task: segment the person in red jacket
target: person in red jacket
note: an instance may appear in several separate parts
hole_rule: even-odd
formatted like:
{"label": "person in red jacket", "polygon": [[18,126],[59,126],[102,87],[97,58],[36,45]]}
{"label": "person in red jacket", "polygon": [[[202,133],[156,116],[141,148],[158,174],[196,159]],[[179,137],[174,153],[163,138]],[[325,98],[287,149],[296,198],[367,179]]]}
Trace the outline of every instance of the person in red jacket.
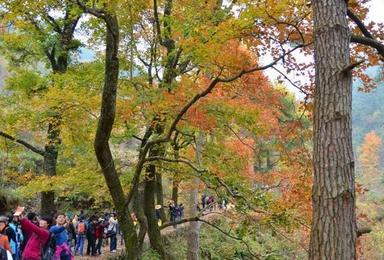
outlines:
{"label": "person in red jacket", "polygon": [[100,217],[96,226],[96,237],[97,241],[96,250],[98,255],[102,254],[101,253],[102,241],[103,243],[104,230],[109,224],[101,218]]}
{"label": "person in red jacket", "polygon": [[49,238],[49,226],[52,222],[52,219],[49,217],[41,217],[39,220],[39,226],[35,225],[29,220],[23,216],[19,217],[22,229],[26,232],[29,238],[22,255],[23,260],[41,260],[41,249],[47,242]]}

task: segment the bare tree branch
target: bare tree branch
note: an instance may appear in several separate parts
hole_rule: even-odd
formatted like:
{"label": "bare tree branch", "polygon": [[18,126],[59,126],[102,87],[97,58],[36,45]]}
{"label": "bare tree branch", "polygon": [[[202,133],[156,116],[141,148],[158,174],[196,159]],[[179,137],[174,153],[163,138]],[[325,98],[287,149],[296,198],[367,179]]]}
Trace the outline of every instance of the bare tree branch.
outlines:
{"label": "bare tree branch", "polygon": [[52,26],[55,32],[57,32],[59,34],[63,33],[62,32],[62,31],[59,25],[53,17],[48,14],[45,16],[43,16],[44,20]]}
{"label": "bare tree branch", "polygon": [[351,42],[355,43],[359,43],[364,45],[369,46],[377,50],[378,52],[383,58],[384,60],[384,44],[383,44],[378,41],[377,40],[362,36],[352,35],[351,36]]}
{"label": "bare tree branch", "polygon": [[368,30],[364,24],[357,15],[356,15],[349,9],[348,8],[347,13],[348,17],[356,24],[365,37],[369,38],[374,39],[374,38],[370,32]]}
{"label": "bare tree branch", "polygon": [[256,259],[260,259],[260,256],[256,255],[252,252],[250,247],[248,243],[241,238],[233,235],[228,232],[224,230],[218,226],[208,221],[203,219],[196,216],[197,217],[193,217],[185,219],[171,223],[167,223],[160,227],[160,229],[164,229],[165,228],[176,224],[180,224],[189,222],[198,221],[206,224],[214,228],[220,232],[228,237],[239,241],[244,244],[247,248],[248,252]]}
{"label": "bare tree branch", "polygon": [[236,136],[236,137],[241,143],[254,151],[255,151],[255,148],[251,145],[245,142],[244,141],[234,129],[228,125],[225,126]]}
{"label": "bare tree branch", "polygon": [[93,15],[104,20],[105,16],[105,11],[102,9],[92,8],[85,5],[82,1],[78,0],[76,0],[76,2],[84,11],[85,12]]}
{"label": "bare tree branch", "polygon": [[362,228],[358,228],[357,235],[357,237],[359,237],[365,234],[367,234],[371,232],[372,230],[372,228],[370,227],[360,227]]}
{"label": "bare tree branch", "polygon": [[296,88],[302,93],[305,95],[308,95],[308,93],[295,83],[289,78],[288,77],[288,76],[274,66],[272,66],[272,70],[273,69],[277,72],[289,82],[292,86]]}
{"label": "bare tree branch", "polygon": [[25,141],[18,139],[2,131],[0,131],[0,136],[4,137],[5,138],[20,144],[32,151],[42,156],[44,156],[44,150],[41,149],[34,146],[30,144]]}
{"label": "bare tree branch", "polygon": [[197,172],[199,173],[203,173],[208,171],[204,169],[200,169],[194,165],[193,164],[191,161],[183,159],[175,159],[158,156],[151,156],[144,160],[149,162],[152,161],[163,161],[177,163],[182,163],[187,165]]}

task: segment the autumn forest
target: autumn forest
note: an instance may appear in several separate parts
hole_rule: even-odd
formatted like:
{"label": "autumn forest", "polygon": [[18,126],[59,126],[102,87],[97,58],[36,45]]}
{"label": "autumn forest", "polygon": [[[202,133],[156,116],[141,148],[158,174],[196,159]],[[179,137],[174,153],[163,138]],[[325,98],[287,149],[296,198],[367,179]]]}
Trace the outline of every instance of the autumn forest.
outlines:
{"label": "autumn forest", "polygon": [[[24,206],[26,211],[45,215],[63,212],[71,216],[81,211],[89,216],[114,212],[119,224],[121,244],[113,255],[99,255],[98,259],[314,259],[322,260],[384,259],[384,110],[382,106],[384,95],[384,22],[370,18],[371,0],[94,0],[0,0],[0,215],[12,215],[17,206]],[[172,209],[175,205],[185,211],[174,217]]]}

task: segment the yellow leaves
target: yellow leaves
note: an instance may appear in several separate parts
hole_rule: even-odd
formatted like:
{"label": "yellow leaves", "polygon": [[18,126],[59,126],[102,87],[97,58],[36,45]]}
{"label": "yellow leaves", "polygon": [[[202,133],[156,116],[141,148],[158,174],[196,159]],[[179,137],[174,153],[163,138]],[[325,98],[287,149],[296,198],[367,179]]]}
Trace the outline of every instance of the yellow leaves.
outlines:
{"label": "yellow leaves", "polygon": [[379,181],[381,177],[379,166],[379,154],[382,143],[381,139],[373,130],[365,135],[364,141],[359,149],[359,154],[358,158],[360,165],[359,164],[360,177],[360,181],[366,188],[372,185],[376,185]]}
{"label": "yellow leaves", "polygon": [[[83,165],[82,163],[77,167],[73,167],[64,173],[52,177],[44,175],[33,176],[29,181],[24,183],[19,189],[22,195],[28,198],[34,197],[37,193],[47,191],[55,191],[58,195],[65,196],[73,196],[77,194],[86,194],[94,198],[99,201],[108,201],[109,197],[103,176],[97,167],[95,162]],[[31,175],[27,175],[25,176],[31,177]],[[84,166],[83,168],[79,166]]]}

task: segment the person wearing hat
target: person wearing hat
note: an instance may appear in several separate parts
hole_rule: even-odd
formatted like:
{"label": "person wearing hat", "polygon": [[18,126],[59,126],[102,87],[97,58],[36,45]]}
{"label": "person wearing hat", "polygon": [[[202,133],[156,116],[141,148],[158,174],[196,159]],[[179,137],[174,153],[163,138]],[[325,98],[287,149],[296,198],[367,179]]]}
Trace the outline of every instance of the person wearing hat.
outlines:
{"label": "person wearing hat", "polygon": [[100,217],[96,226],[96,236],[95,236],[97,240],[96,247],[96,252],[99,256],[101,254],[102,242],[103,244],[104,229],[108,227],[109,223],[102,218]]}
{"label": "person wearing hat", "polygon": [[162,226],[161,214],[161,210],[162,206],[158,204],[156,205],[155,206],[155,214],[158,225],[158,226]]}

